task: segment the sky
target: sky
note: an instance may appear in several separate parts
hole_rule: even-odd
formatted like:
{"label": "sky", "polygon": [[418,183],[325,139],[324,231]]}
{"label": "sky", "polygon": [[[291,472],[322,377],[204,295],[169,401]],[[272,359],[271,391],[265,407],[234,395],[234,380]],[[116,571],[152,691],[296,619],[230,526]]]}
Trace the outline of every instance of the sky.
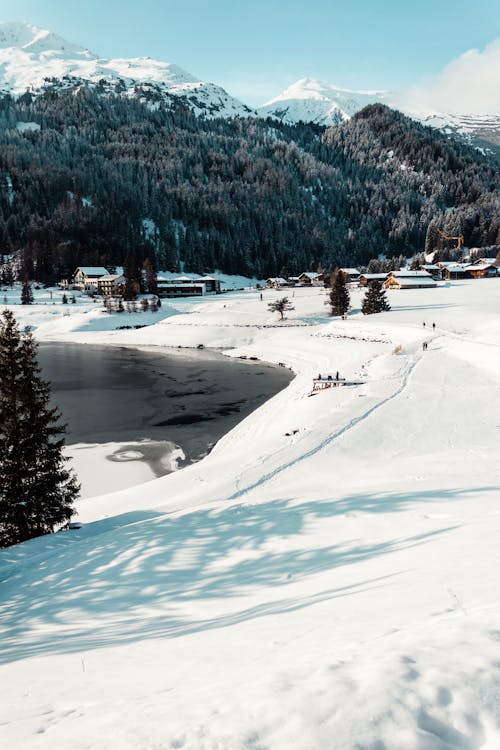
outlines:
{"label": "sky", "polygon": [[[500,98],[500,2],[496,0],[423,0],[407,3],[395,0],[205,0],[85,0],[0,0],[0,21],[27,21],[52,31],[105,57],[149,56],[176,64],[203,80],[214,81],[250,105],[262,104],[299,79],[308,76],[346,88],[401,90],[409,89],[424,98],[433,87],[433,98],[463,96],[459,78],[464,74],[478,97],[487,102],[496,93]],[[450,63],[452,67],[452,84],[447,83]]]}

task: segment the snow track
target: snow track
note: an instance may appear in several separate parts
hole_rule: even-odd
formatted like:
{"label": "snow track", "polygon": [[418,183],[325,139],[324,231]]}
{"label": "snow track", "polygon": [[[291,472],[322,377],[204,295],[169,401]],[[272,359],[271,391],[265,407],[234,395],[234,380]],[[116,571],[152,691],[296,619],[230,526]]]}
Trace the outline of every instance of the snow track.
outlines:
{"label": "snow track", "polygon": [[[405,389],[416,366],[421,358],[414,356],[413,360],[409,361],[401,382],[397,389],[391,394],[372,406],[360,415],[353,418],[346,424],[335,431],[319,443],[291,461],[285,463],[265,474],[257,481],[250,484],[243,488],[237,488],[239,489],[228,498],[231,500],[236,500],[271,481],[283,472],[288,470],[319,453],[355,427],[366,420],[379,410],[398,397]],[[237,480],[237,485],[241,480],[241,476]]]}

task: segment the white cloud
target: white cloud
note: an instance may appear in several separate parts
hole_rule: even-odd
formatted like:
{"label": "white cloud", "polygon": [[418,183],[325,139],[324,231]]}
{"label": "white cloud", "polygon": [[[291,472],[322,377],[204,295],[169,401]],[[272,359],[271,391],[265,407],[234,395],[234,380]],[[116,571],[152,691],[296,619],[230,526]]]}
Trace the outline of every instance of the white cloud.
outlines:
{"label": "white cloud", "polygon": [[400,94],[395,105],[406,111],[448,113],[500,114],[500,38],[498,38],[481,51],[474,49],[469,50],[450,62],[435,79],[426,81]]}

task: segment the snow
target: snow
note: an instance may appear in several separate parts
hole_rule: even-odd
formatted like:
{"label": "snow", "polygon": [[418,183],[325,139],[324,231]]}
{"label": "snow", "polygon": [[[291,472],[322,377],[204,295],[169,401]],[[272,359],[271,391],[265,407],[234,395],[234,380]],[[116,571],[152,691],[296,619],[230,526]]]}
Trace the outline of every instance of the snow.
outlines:
{"label": "snow", "polygon": [[158,95],[168,101],[169,96],[184,97],[196,113],[207,117],[220,116],[247,116],[253,113],[251,109],[214,84],[202,81],[174,64],[155,60],[149,57],[108,59],[100,58],[84,48],[72,44],[50,32],[26,23],[0,23],[0,89],[19,96],[29,88],[36,91],[52,85],[55,79],[59,88],[81,82],[102,86],[103,80],[109,91],[113,91],[115,84],[122,84],[128,96],[136,96],[136,85],[142,85],[151,93]]}
{"label": "snow", "polygon": [[[365,317],[358,312],[364,290],[352,289],[352,311],[346,320],[328,317],[322,288],[293,289],[293,308],[282,323],[266,306],[282,292],[249,290],[211,297],[168,301],[168,315],[145,329],[129,331],[101,330],[102,312],[80,302],[76,313],[64,318],[62,306],[13,307],[23,323],[32,322],[40,339],[140,346],[223,346],[228,356],[247,355],[292,366],[297,375],[288,387],[242,421],[200,462],[157,480],[79,502],[80,530],[62,532],[2,551],[0,558],[1,684],[9,686],[0,707],[0,743],[6,747],[64,750],[75,748],[230,750],[337,748],[344,750],[493,750],[500,746],[500,658],[498,576],[500,549],[498,372],[500,364],[497,278],[444,283],[435,288],[387,292],[392,311]],[[330,389],[309,398],[314,375],[339,370],[342,376],[365,381],[359,387]],[[124,467],[134,463],[139,449],[123,449]]]}
{"label": "snow", "polygon": [[305,78],[296,82],[279,95],[266,103],[257,110],[262,117],[270,116],[291,123],[302,121],[310,121],[327,126],[336,125],[349,119],[353,114],[369,104],[377,102],[385,102],[390,97],[390,93],[385,91],[358,91],[340,88],[311,78]]}

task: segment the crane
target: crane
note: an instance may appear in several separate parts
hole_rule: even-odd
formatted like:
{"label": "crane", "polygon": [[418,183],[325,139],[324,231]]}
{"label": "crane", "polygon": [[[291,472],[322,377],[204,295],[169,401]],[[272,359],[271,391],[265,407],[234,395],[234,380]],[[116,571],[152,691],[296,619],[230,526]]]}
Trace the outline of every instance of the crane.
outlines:
{"label": "crane", "polygon": [[460,250],[464,241],[464,237],[463,235],[453,236],[448,235],[443,232],[437,228],[436,229],[436,230],[441,237],[447,240],[457,240],[457,244],[456,248]]}

